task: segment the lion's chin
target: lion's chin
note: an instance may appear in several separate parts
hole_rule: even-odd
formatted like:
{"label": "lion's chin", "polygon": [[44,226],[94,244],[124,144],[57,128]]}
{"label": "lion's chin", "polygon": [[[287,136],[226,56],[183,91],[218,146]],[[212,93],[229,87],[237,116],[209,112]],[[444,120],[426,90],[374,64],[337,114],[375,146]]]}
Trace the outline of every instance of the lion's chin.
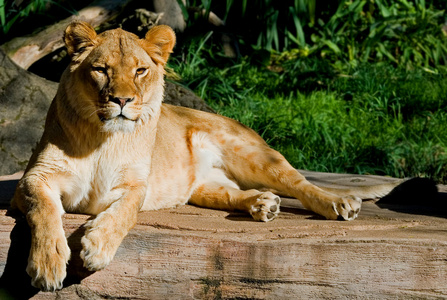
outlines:
{"label": "lion's chin", "polygon": [[139,119],[135,120],[128,119],[123,117],[116,117],[111,119],[105,120],[103,122],[102,130],[103,132],[112,133],[122,132],[123,133],[130,133],[134,131],[137,126],[140,122],[140,120]]}

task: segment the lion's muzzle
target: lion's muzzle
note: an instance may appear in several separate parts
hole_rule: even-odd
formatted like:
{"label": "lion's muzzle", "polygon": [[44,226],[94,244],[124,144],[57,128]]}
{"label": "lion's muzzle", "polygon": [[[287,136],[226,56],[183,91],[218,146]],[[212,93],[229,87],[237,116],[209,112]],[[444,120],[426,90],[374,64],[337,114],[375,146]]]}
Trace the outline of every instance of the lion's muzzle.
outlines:
{"label": "lion's muzzle", "polygon": [[109,101],[117,104],[123,109],[126,104],[131,102],[134,101],[135,97],[130,98],[126,98],[120,97],[109,96]]}

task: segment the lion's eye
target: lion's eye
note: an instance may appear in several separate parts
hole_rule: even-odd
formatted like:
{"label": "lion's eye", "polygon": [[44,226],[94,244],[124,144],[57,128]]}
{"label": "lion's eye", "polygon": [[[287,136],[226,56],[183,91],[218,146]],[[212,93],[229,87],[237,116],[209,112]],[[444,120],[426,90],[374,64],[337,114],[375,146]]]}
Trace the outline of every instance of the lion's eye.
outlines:
{"label": "lion's eye", "polygon": [[147,74],[148,70],[149,69],[143,68],[139,68],[136,70],[136,74],[139,76],[142,76]]}
{"label": "lion's eye", "polygon": [[106,68],[102,67],[93,67],[93,70],[98,73],[102,74],[106,74]]}

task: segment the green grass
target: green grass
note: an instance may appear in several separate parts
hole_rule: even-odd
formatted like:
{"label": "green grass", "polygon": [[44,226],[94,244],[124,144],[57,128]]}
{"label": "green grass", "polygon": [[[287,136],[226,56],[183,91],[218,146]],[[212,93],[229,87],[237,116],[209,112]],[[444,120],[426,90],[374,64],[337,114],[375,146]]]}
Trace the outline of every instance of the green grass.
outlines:
{"label": "green grass", "polygon": [[188,86],[220,113],[238,120],[254,129],[274,148],[280,151],[297,168],[319,171],[387,175],[395,177],[407,177],[420,176],[432,178],[440,182],[447,182],[447,111],[447,73],[432,74],[422,70],[404,71],[391,66],[372,64],[365,64],[340,72],[321,60],[297,59],[286,61],[280,67],[280,72],[270,71],[264,64],[256,64],[254,58],[245,58],[237,62],[225,59],[210,51],[202,40],[201,44],[191,45],[187,51],[174,57],[170,64],[183,78],[183,84]]}
{"label": "green grass", "polygon": [[[247,1],[187,0],[187,5],[213,11],[226,21],[225,31],[233,34],[241,46],[247,48],[254,46],[260,49],[281,51],[299,50],[301,56],[317,56],[339,64],[349,64],[353,66],[368,62],[384,62],[408,69],[422,67],[433,71],[447,63],[447,49],[445,21],[446,0],[352,0],[348,1],[342,0],[327,1],[323,5],[315,0],[285,0],[281,1],[263,0],[250,0],[250,9],[246,9]],[[189,14],[184,11],[189,24],[194,25],[198,20],[198,14]],[[195,30],[207,30],[203,23],[200,27],[196,25]]]}

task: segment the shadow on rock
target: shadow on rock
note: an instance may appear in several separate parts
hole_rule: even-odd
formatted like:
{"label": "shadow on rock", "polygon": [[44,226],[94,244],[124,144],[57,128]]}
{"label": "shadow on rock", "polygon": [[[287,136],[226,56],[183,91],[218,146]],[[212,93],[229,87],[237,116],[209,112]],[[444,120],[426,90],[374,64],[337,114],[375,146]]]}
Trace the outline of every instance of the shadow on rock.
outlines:
{"label": "shadow on rock", "polygon": [[233,211],[229,211],[229,213],[225,218],[225,219],[237,222],[257,222],[249,214],[245,212]]}
{"label": "shadow on rock", "polygon": [[[325,218],[309,210],[293,207],[281,206],[280,211],[278,218],[280,218],[285,214],[296,215],[307,216],[307,218],[305,219],[318,220],[325,220]],[[224,218],[231,221],[240,222],[260,222],[255,220],[254,220],[252,216],[246,212],[238,211],[229,211],[229,214]]]}
{"label": "shadow on rock", "polygon": [[441,217],[447,217],[447,193],[439,193],[436,184],[433,180],[425,178],[414,178],[404,182],[398,186],[386,196],[375,203],[380,207],[399,212],[421,215],[427,215]]}
{"label": "shadow on rock", "polygon": [[5,209],[9,208],[10,204],[10,201],[14,195],[15,190],[19,180],[18,179],[16,180],[8,180],[0,181],[0,209]]}
{"label": "shadow on rock", "polygon": [[10,235],[11,242],[4,271],[0,279],[0,289],[3,297],[13,299],[27,299],[33,296],[40,291],[31,285],[31,279],[26,272],[26,268],[30,249],[31,231],[24,216],[19,214],[17,216],[14,212],[14,215],[10,215],[16,219],[15,225]]}
{"label": "shadow on rock", "polygon": [[85,228],[82,226],[79,228],[68,237],[68,244],[71,250],[71,257],[67,267],[67,277],[64,281],[64,287],[70,286],[74,284],[78,284],[85,278],[89,276],[95,272],[90,271],[83,267],[83,261],[80,256],[80,253],[82,249],[81,239],[85,233]]}
{"label": "shadow on rock", "polygon": [[[10,237],[11,241],[4,271],[0,278],[0,299],[29,299],[41,291],[31,285],[31,279],[26,270],[31,243],[31,231],[26,219],[20,212],[9,210],[7,214],[16,220],[15,225],[11,232]],[[82,247],[80,242],[85,230],[83,227],[80,227],[68,237],[68,243],[72,253],[71,258],[67,267],[67,277],[64,281],[63,287],[65,288],[75,284],[79,284],[82,280],[93,273],[84,268],[82,260],[79,255]]]}

